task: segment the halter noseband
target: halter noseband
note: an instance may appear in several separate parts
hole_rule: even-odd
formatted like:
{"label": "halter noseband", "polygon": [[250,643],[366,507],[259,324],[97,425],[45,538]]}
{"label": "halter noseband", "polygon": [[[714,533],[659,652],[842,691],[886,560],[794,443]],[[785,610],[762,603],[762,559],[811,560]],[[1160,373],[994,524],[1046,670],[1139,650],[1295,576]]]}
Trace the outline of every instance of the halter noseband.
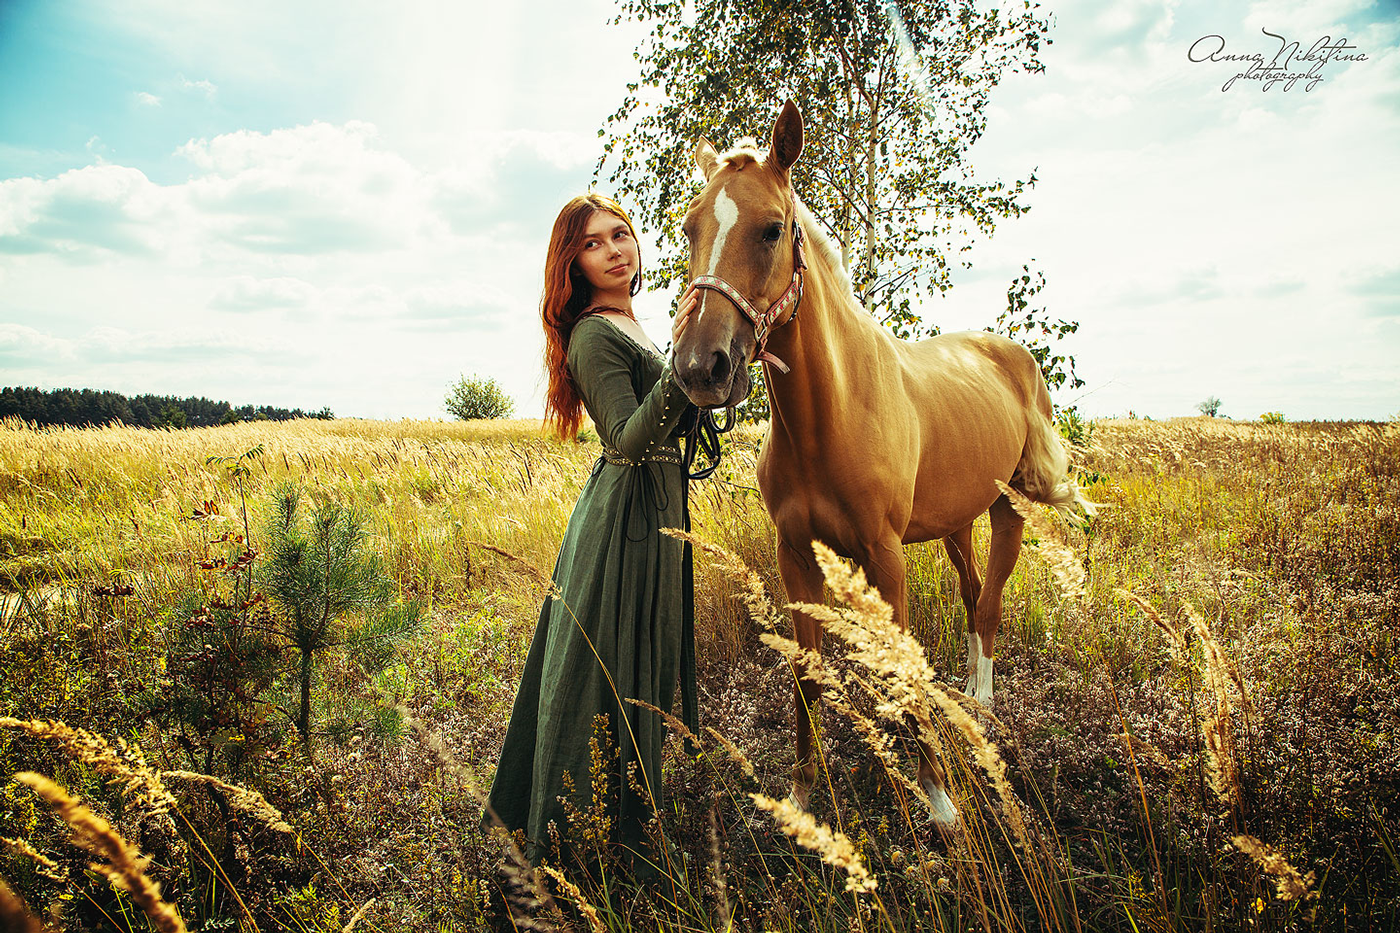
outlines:
{"label": "halter noseband", "polygon": [[691,286],[716,291],[728,298],[754,326],[758,349],[753,359],[770,363],[786,375],[790,368],[779,358],[766,350],[767,340],[783,315],[791,310],[790,320],[795,318],[802,296],[804,272],[806,267],[802,230],[798,221],[796,197],[793,193],[793,251],[794,265],[793,278],[785,292],[762,313],[733,286],[717,275],[700,275],[691,280]]}

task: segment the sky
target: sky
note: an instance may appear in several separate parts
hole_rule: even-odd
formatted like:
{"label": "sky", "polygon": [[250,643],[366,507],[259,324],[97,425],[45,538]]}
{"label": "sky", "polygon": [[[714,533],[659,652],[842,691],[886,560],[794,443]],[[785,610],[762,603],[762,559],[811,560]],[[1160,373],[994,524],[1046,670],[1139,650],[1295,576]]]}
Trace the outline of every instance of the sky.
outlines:
{"label": "sky", "polygon": [[[571,195],[593,188],[599,129],[623,99],[642,32],[605,0],[461,2],[97,0],[0,0],[0,385],[92,388],[312,409],[330,406],[339,417],[443,418],[447,387],[462,375],[496,379],[528,418],[543,411],[538,300],[552,218]],[[975,244],[949,295],[924,301],[923,314],[946,331],[993,324],[1012,276],[1031,260],[1049,282],[1041,297],[1052,316],[1081,322],[1063,344],[1087,385],[1055,394],[1088,415],[1185,416],[1212,395],[1231,418],[1386,419],[1400,414],[1400,8],[1394,0],[1237,3],[1047,0],[1054,25],[1043,74],[1010,76],[995,92],[972,162],[980,179],[1038,177],[1028,213]],[[1274,53],[1296,40],[1299,54],[1345,38],[1348,48],[1324,62],[1292,62],[1289,71],[1315,73],[1291,85],[1231,78],[1249,65],[1224,56]],[[673,292],[649,291],[636,301],[642,326],[664,346]]]}

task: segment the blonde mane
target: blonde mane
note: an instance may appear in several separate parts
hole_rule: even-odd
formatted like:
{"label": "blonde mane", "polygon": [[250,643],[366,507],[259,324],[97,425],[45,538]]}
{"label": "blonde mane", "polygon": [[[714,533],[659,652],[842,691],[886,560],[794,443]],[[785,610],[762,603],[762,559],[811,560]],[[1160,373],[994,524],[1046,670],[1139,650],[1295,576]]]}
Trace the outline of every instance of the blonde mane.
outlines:
{"label": "blonde mane", "polygon": [[859,308],[865,310],[863,304],[855,293],[853,283],[843,263],[842,257],[833,240],[818,222],[806,204],[798,198],[797,207],[799,221],[809,242],[821,252],[838,283],[842,285],[851,301]]}

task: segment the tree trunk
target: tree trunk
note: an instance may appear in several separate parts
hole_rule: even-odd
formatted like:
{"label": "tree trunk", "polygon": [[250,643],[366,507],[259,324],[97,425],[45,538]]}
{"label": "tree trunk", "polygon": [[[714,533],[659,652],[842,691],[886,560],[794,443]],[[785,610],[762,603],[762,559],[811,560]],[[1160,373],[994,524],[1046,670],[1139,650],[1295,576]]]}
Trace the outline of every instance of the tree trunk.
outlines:
{"label": "tree trunk", "polygon": [[876,233],[875,212],[877,208],[877,167],[876,163],[878,147],[878,109],[872,105],[870,114],[869,137],[867,150],[865,154],[865,190],[864,194],[865,238],[865,253],[863,262],[865,269],[865,280],[867,287],[874,281],[875,273]]}
{"label": "tree trunk", "polygon": [[310,753],[310,701],[312,666],[312,653],[304,647],[300,653],[300,705],[297,722],[301,740],[309,759]]}

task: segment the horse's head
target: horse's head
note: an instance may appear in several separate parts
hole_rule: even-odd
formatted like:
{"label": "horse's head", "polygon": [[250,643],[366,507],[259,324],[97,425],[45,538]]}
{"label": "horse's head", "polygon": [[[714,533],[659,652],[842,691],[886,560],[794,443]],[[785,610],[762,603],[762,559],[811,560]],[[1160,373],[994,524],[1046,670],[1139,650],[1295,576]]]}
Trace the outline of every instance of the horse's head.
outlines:
{"label": "horse's head", "polygon": [[674,373],[682,389],[698,407],[738,405],[750,391],[748,364],[757,357],[775,361],[762,351],[767,332],[790,321],[800,294],[801,236],[788,173],[803,148],[803,122],[797,107],[789,100],[776,121],[767,157],[745,147],[721,157],[707,140],[701,140],[695,151],[696,163],[707,179],[705,187],[691,203],[682,227],[690,244],[689,272],[692,283],[702,287],[700,299],[674,349]]}

